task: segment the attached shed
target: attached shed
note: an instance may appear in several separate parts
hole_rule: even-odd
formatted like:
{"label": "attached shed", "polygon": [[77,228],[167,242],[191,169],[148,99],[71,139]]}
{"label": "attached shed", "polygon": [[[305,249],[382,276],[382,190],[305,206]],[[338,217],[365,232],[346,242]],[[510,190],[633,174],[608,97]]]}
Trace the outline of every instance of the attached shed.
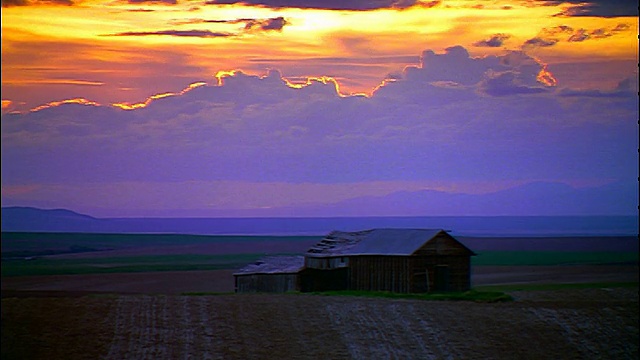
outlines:
{"label": "attached shed", "polygon": [[303,291],[350,290],[385,291],[408,293],[440,291],[467,291],[470,287],[470,257],[476,255],[469,249],[442,229],[374,229],[357,232],[348,232],[334,231],[305,253],[304,268],[301,275]]}
{"label": "attached shed", "polygon": [[235,279],[235,291],[240,293],[263,292],[269,292],[280,293],[301,290],[300,273],[304,266],[304,256],[272,256],[263,258],[242,268],[233,274]]}

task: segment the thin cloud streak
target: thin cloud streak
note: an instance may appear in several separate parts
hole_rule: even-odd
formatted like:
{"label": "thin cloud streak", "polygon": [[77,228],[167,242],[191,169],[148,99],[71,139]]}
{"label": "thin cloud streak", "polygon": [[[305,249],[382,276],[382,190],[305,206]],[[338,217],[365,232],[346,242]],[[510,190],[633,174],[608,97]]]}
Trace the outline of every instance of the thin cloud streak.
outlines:
{"label": "thin cloud streak", "polygon": [[225,37],[229,37],[236,36],[235,34],[224,32],[214,32],[207,30],[161,30],[157,31],[134,31],[103,35],[106,36],[163,36],[188,37],[211,38]]}
{"label": "thin cloud streak", "polygon": [[437,6],[442,2],[436,1],[425,2],[413,0],[354,0],[350,1],[330,0],[322,1],[324,0],[243,0],[239,1],[235,0],[209,0],[205,2],[208,5],[222,5],[239,4],[272,8],[276,9],[287,8],[310,9],[341,10],[364,11],[382,9],[405,9],[414,6],[429,8]]}
{"label": "thin cloud streak", "polygon": [[75,5],[75,2],[71,0],[2,0],[2,7],[5,8],[13,7],[30,6],[48,6],[52,5],[71,6]]}
{"label": "thin cloud streak", "polygon": [[170,22],[174,25],[201,24],[244,24],[244,30],[256,30],[271,31],[269,30],[281,31],[289,22],[283,17],[275,17],[271,18],[265,18],[261,19],[257,18],[222,19],[197,19],[177,20]]}
{"label": "thin cloud streak", "polygon": [[171,5],[175,5],[179,2],[176,0],[127,0],[127,3],[132,4],[138,4],[136,5],[143,4],[158,4]]}

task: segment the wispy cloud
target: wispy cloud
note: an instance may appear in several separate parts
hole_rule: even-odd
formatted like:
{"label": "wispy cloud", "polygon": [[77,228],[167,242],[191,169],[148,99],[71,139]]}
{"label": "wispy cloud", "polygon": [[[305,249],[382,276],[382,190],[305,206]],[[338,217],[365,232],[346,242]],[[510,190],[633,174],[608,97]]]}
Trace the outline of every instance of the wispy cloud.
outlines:
{"label": "wispy cloud", "polygon": [[2,0],[2,7],[26,6],[32,6],[53,5],[57,5],[70,6],[75,5],[74,0]]}
{"label": "wispy cloud", "polygon": [[132,4],[159,4],[170,5],[174,5],[178,4],[178,0],[127,0],[127,3]]}
{"label": "wispy cloud", "polygon": [[473,46],[480,47],[499,47],[503,46],[504,42],[510,38],[511,37],[509,34],[497,33],[499,34],[495,34],[488,39],[479,41],[474,43]]}
{"label": "wispy cloud", "polygon": [[244,24],[244,30],[247,31],[259,30],[266,31],[281,31],[289,22],[283,17],[274,17],[272,18],[249,18],[227,19],[192,19],[171,21],[173,25],[200,24]]}
{"label": "wispy cloud", "polygon": [[548,28],[544,28],[539,32],[537,36],[528,40],[523,44],[523,48],[548,47],[555,45],[560,42],[581,42],[592,39],[602,39],[614,36],[629,29],[631,27],[623,22],[613,27],[607,28],[599,28],[591,30],[583,28],[575,29],[573,27],[566,25],[561,25]]}
{"label": "wispy cloud", "polygon": [[523,47],[527,48],[534,47],[549,47],[555,45],[559,40],[555,39],[551,39],[547,38],[547,39],[540,37],[535,37],[524,42]]}
{"label": "wispy cloud", "polygon": [[225,32],[213,32],[209,30],[161,30],[157,31],[136,31],[124,32],[112,34],[104,35],[107,36],[164,36],[187,37],[211,38],[228,37],[232,37],[237,35],[231,33]]}
{"label": "wispy cloud", "polygon": [[569,42],[580,42],[585,41],[591,39],[602,39],[611,37],[616,35],[621,32],[628,30],[630,27],[629,25],[620,23],[614,27],[608,28],[601,28],[590,30],[582,28],[575,31],[567,40]]}
{"label": "wispy cloud", "polygon": [[345,10],[362,11],[380,9],[405,9],[410,7],[417,6],[429,8],[437,6],[442,2],[440,1],[395,0],[354,0],[350,1],[332,0],[239,0],[209,0],[205,3],[209,5],[234,4],[239,4],[264,7],[280,9],[281,8],[317,9],[336,10]]}
{"label": "wispy cloud", "polygon": [[278,31],[282,30],[284,26],[288,23],[283,17],[274,17],[276,18],[264,19],[255,19],[250,21],[246,21],[245,30],[252,30],[257,29],[267,31],[273,30]]}

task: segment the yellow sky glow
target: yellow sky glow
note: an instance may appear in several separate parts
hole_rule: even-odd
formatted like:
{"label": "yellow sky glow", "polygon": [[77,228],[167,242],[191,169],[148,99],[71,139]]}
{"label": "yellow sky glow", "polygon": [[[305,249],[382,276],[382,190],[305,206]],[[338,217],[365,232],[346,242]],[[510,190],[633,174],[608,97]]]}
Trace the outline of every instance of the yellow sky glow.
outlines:
{"label": "yellow sky glow", "polygon": [[[507,50],[522,50],[548,64],[637,59],[637,18],[553,17],[568,5],[534,7],[530,2],[512,1],[448,1],[431,9],[418,6],[403,10],[341,11],[306,9],[274,9],[236,5],[215,6],[193,1],[169,5],[128,4],[110,1],[86,1],[74,6],[21,6],[2,8],[2,98],[31,107],[66,98],[90,98],[101,103],[135,104],[162,93],[175,91],[197,81],[214,82],[217,72],[239,69],[251,74],[264,75],[269,67],[279,69],[285,77],[331,77],[338,80],[342,93],[370,93],[391,72],[400,72],[404,66],[416,64],[393,60],[364,62],[346,59],[404,56],[417,57],[425,49],[440,51],[455,44],[465,46],[473,56],[503,53]],[[609,35],[578,42],[567,42],[570,33],[555,34],[557,44],[546,47],[522,47],[527,40],[550,33],[546,30],[565,25],[576,31],[583,28],[587,33],[599,30]],[[282,16],[287,21],[281,31],[263,31],[258,28],[245,29],[246,23],[237,19],[268,19]],[[478,47],[473,44],[496,34],[508,34],[501,47]],[[314,58],[341,58],[330,65]],[[168,78],[162,83],[158,78],[159,73]],[[581,80],[583,87],[590,82]]]}

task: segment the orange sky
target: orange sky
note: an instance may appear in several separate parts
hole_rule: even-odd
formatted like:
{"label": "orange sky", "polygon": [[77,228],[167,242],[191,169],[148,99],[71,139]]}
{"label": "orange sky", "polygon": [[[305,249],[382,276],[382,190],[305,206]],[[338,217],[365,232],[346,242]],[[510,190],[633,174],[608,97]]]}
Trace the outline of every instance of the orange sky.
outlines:
{"label": "orange sky", "polygon": [[292,83],[303,82],[306,77],[331,77],[336,80],[342,93],[369,93],[390,74],[399,74],[405,66],[418,64],[421,52],[428,49],[438,52],[454,45],[463,45],[474,56],[503,53],[507,50],[522,50],[548,64],[562,87],[610,89],[637,70],[637,17],[554,16],[572,7],[569,3],[539,7],[535,1],[448,1],[420,4],[404,9],[384,9],[364,11],[279,8],[239,5],[208,5],[202,1],[147,1],[81,1],[68,5],[33,0],[20,2],[25,6],[9,6],[17,1],[2,2],[2,89],[3,111],[30,109],[50,102],[81,98],[103,104],[139,104],[158,94],[177,93],[196,82],[217,83],[215,76],[219,71],[238,69],[251,74],[264,74],[270,69],[277,69]]}

